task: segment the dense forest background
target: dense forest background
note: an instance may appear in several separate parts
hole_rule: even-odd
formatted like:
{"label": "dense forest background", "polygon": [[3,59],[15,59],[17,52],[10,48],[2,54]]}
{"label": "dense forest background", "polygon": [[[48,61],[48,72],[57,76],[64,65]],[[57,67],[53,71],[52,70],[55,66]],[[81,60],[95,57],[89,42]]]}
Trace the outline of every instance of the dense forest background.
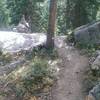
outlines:
{"label": "dense forest background", "polygon": [[[50,0],[0,0],[0,26],[1,28],[10,26],[14,26],[17,25],[21,18],[23,14],[24,15],[25,15],[26,20],[28,21],[30,25],[33,32],[47,32],[48,26],[48,20],[49,10]],[[57,23],[56,29],[56,33],[59,34],[65,34],[70,30],[80,26],[86,24],[90,22],[94,22],[98,20],[100,20],[100,0],[58,0],[57,3],[57,19],[56,23]]]}

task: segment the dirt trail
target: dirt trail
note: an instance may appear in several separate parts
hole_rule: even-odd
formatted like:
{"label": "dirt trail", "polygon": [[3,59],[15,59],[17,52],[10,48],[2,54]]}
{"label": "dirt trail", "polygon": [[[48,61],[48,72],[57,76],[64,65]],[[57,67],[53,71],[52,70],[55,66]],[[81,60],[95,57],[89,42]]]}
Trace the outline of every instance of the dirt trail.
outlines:
{"label": "dirt trail", "polygon": [[59,78],[57,82],[56,87],[55,85],[52,91],[53,99],[54,100],[85,100],[85,94],[82,87],[83,87],[82,80],[83,82],[83,76],[84,76],[83,74],[86,70],[88,66],[88,58],[84,56],[80,55],[79,51],[73,47],[66,45],[63,40],[60,39],[60,41],[58,41],[58,45],[57,48],[59,56],[62,60],[62,66],[60,66],[60,73],[58,78]]}

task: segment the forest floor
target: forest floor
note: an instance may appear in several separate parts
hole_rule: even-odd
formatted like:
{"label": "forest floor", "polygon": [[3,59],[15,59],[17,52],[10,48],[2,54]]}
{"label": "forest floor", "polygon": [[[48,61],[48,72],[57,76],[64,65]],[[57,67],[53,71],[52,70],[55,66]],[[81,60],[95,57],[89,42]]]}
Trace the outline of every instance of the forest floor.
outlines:
{"label": "forest floor", "polygon": [[[59,60],[60,58],[62,62],[58,64],[59,66],[60,71],[58,76],[57,77],[58,80],[57,80],[52,89],[51,94],[52,100],[85,100],[86,94],[84,90],[83,82],[84,80],[84,74],[87,70],[89,65],[89,61],[87,56],[80,54],[80,50],[79,50],[74,47],[69,45],[65,42],[63,37],[57,37],[55,40],[56,47],[58,54]],[[10,93],[10,97],[5,97],[5,99],[1,99],[0,97],[0,100],[21,100],[19,99],[15,99],[13,95],[13,92],[11,97],[11,95]],[[0,87],[0,91],[4,88]],[[37,99],[33,99],[31,100],[35,100]]]}
{"label": "forest floor", "polygon": [[62,61],[60,68],[60,71],[57,82],[54,86],[52,90],[52,92],[53,100],[85,100],[86,94],[84,91],[83,85],[84,77],[84,73],[87,69],[87,68],[89,65],[88,61],[88,57],[85,56],[80,54],[80,51],[72,46],[68,46],[64,41],[63,39],[58,40],[58,42],[61,42],[57,44],[59,45],[58,46],[57,50],[59,57]]}

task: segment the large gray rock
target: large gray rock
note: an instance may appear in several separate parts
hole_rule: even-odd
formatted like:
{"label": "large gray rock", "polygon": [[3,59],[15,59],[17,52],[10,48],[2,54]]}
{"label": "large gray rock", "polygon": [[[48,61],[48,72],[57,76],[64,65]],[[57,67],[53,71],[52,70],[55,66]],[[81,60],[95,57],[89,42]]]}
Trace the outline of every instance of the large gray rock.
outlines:
{"label": "large gray rock", "polygon": [[31,33],[30,27],[28,23],[26,22],[22,23],[20,23],[15,27],[17,28],[13,28],[13,32],[14,31],[21,33]]}
{"label": "large gray rock", "polygon": [[39,33],[27,34],[23,33],[11,32],[0,31],[0,47],[1,51],[3,51],[11,53],[17,52],[25,50],[29,50],[40,45],[41,45],[45,44],[46,40],[46,35],[43,33]]}
{"label": "large gray rock", "polygon": [[29,23],[25,20],[25,16],[23,15],[19,23],[16,27],[17,28],[13,28],[13,32],[14,31],[21,33],[30,33],[30,28]]}
{"label": "large gray rock", "polygon": [[30,27],[28,27],[23,24],[19,23],[17,27],[16,25],[16,28],[13,28],[13,32],[14,31],[22,33],[30,33],[29,28]]}
{"label": "large gray rock", "polygon": [[82,44],[86,45],[90,44],[91,45],[96,44],[100,44],[100,21],[98,22],[97,22],[93,24],[88,24],[80,27],[76,29],[75,30],[74,34],[76,42]]}
{"label": "large gray rock", "polygon": [[96,100],[100,100],[100,84],[99,84],[94,87],[93,88],[89,93],[89,97],[90,96],[94,98],[93,100],[95,99]]}
{"label": "large gray rock", "polygon": [[96,70],[100,71],[100,55],[98,56],[97,57],[92,64],[91,67],[92,70]]}
{"label": "large gray rock", "polygon": [[[25,57],[29,55],[33,53],[31,52],[33,48],[37,48],[38,46],[43,45],[46,43],[46,34],[42,33],[35,33],[31,34],[21,33],[14,32],[8,31],[10,32],[4,31],[0,31],[0,50],[2,51],[0,55],[0,76],[7,74],[8,74],[14,70],[18,67],[20,66],[21,67],[22,65],[27,63],[27,57]],[[19,54],[21,55],[18,55]]]}

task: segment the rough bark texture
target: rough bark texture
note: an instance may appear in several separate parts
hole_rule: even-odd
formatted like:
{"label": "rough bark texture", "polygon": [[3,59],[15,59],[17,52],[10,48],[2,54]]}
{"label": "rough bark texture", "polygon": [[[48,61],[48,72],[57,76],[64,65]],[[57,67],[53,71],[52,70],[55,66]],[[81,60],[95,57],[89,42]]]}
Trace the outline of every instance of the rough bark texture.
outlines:
{"label": "rough bark texture", "polygon": [[54,39],[53,39],[55,31],[56,15],[57,4],[57,0],[51,0],[50,3],[50,9],[49,22],[48,26],[47,39],[47,43],[46,44],[47,48],[53,48],[54,46]]}

